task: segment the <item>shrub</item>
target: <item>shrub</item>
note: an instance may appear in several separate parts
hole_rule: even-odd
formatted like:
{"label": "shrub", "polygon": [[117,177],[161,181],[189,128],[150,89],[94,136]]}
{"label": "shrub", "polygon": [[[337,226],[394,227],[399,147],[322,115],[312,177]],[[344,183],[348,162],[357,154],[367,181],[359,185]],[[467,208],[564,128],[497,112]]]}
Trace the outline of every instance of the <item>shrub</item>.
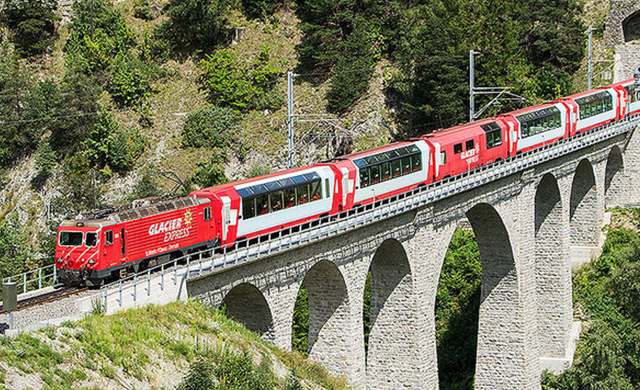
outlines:
{"label": "shrub", "polygon": [[21,224],[17,213],[13,212],[6,217],[0,224],[0,277],[6,277],[18,274],[25,271],[27,265],[33,261],[30,254],[33,250],[29,246],[30,241],[24,232],[21,228]]}
{"label": "shrub", "polygon": [[70,36],[64,49],[67,54],[66,59],[69,68],[87,73],[101,72],[107,70],[119,53],[127,51],[136,45],[132,30],[128,26],[123,14],[115,8],[110,0],[81,0],[73,3],[73,16],[69,26]]}
{"label": "shrub", "polygon": [[264,20],[275,12],[277,8],[282,2],[282,0],[242,0],[243,9],[248,18],[253,19],[257,19]]}
{"label": "shrub", "polygon": [[132,169],[135,162],[144,150],[146,142],[138,128],[125,129],[121,129],[119,125],[114,118],[107,114],[103,114],[92,131],[90,137],[83,142],[84,154],[94,167],[102,169],[108,166],[112,171],[120,173],[126,172]]}
{"label": "shrub", "polygon": [[201,109],[193,112],[188,116],[182,131],[182,145],[185,147],[196,147],[225,148],[231,139],[236,134],[238,124],[240,117],[236,112],[229,108],[215,107]]}
{"label": "shrub", "polygon": [[116,57],[110,68],[110,77],[107,88],[116,103],[121,107],[139,106],[153,92],[150,83],[150,76],[147,71],[147,66],[140,60],[128,53],[121,52]]}
{"label": "shrub", "polygon": [[193,175],[190,181],[202,188],[213,186],[226,183],[228,180],[225,174],[224,169],[217,161],[214,157],[208,161],[201,161],[197,163],[198,168]]}
{"label": "shrub", "polygon": [[15,44],[17,52],[24,57],[38,55],[44,53],[51,45],[55,39],[56,23],[59,19],[56,13],[58,4],[56,0],[28,0],[24,1],[16,0],[7,0],[3,2],[3,9],[0,15],[0,22],[8,28],[11,32],[10,36],[13,43]]}
{"label": "shrub", "polygon": [[214,104],[239,110],[276,108],[283,104],[283,100],[271,95],[279,92],[273,88],[276,86],[278,77],[283,73],[279,65],[270,59],[270,50],[267,46],[263,46],[256,60],[247,66],[242,65],[233,51],[229,50],[221,50],[212,56],[208,56],[199,63],[202,73],[200,82],[208,92],[210,101]]}
{"label": "shrub", "polygon": [[174,52],[190,54],[197,52],[211,53],[222,42],[226,36],[224,27],[226,23],[229,10],[230,0],[170,0],[165,7],[165,13],[169,20],[158,27],[154,35],[158,40],[165,41]]}

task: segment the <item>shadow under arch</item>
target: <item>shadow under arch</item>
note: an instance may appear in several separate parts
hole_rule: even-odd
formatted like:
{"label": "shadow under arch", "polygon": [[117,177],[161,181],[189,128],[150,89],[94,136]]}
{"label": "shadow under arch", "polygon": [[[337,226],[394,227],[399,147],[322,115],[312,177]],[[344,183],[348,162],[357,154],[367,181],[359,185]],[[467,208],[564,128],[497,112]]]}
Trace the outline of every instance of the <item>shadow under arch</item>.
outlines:
{"label": "shadow under arch", "polygon": [[593,246],[597,244],[598,234],[600,227],[599,215],[597,207],[597,192],[594,172],[591,162],[586,159],[582,159],[578,165],[572,181],[569,213],[571,245],[578,246]]}
{"label": "shadow under arch", "polygon": [[[478,334],[475,381],[475,389],[512,388],[526,388],[531,380],[521,367],[527,367],[528,357],[526,348],[529,336],[529,326],[523,314],[523,304],[521,300],[518,275],[515,263],[511,240],[501,217],[491,205],[482,202],[471,208],[466,215],[473,229],[478,245],[482,267],[482,276],[478,322]],[[500,378],[509,378],[509,383],[502,384]]]}
{"label": "shadow under arch", "polygon": [[419,336],[416,331],[417,318],[412,274],[407,256],[403,245],[395,239],[387,239],[379,246],[374,255],[369,270],[371,276],[370,315],[370,330],[366,355],[367,383],[377,389],[395,389],[403,387],[407,382],[407,378],[413,377],[419,368],[419,358],[416,346],[416,340]]}
{"label": "shadow under arch", "polygon": [[261,291],[253,285],[248,283],[243,283],[234,287],[224,298],[223,303],[226,307],[227,315],[236,321],[241,323],[248,329],[259,334],[264,340],[274,341],[273,322],[272,314],[268,304]]}
{"label": "shadow under arch", "polygon": [[571,275],[563,217],[563,208],[561,196],[557,180],[552,174],[545,174],[536,188],[535,201],[535,266],[537,314],[537,340],[540,356],[552,358],[564,358],[572,321],[572,308]]}
{"label": "shadow under arch", "polygon": [[624,165],[621,150],[616,144],[612,148],[607,158],[607,162],[605,170],[604,190],[605,192],[605,207],[610,207],[618,205],[619,201],[618,193],[622,190],[621,177],[622,179],[622,173],[624,169]]}

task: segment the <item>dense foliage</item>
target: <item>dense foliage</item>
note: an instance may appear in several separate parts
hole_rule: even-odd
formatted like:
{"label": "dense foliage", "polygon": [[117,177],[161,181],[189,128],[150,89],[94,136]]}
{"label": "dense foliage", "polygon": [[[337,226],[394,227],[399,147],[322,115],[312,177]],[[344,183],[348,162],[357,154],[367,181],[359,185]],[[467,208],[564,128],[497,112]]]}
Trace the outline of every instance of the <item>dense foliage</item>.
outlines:
{"label": "dense foliage", "polygon": [[0,168],[5,168],[11,164],[18,158],[35,150],[43,132],[43,123],[37,119],[48,116],[45,99],[47,95],[46,88],[39,85],[20,62],[8,44],[0,44]]}
{"label": "dense foliage", "polygon": [[225,26],[228,16],[230,0],[170,0],[166,5],[164,11],[168,18],[156,31],[156,39],[166,42],[168,48],[175,53],[190,54],[198,52],[211,53],[226,39]]}
{"label": "dense foliage", "polygon": [[298,0],[304,38],[298,48],[301,71],[327,72],[331,74],[331,86],[327,94],[328,109],[343,114],[365,94],[375,65],[384,56],[397,64],[400,70],[388,83],[387,92],[391,102],[399,112],[399,119],[409,128],[405,136],[466,121],[468,110],[469,49],[483,53],[477,59],[477,86],[514,86],[514,92],[534,101],[554,98],[570,93],[570,77],[579,67],[584,54],[584,27],[580,19],[580,5],[574,0],[538,0],[531,2],[523,0],[498,3],[486,0],[454,1],[432,0],[422,3],[404,0],[381,1],[327,0]]}
{"label": "dense foliage", "polygon": [[[582,268],[574,278],[574,301],[583,308],[587,322],[578,345],[572,368],[559,376],[547,374],[543,378],[543,389],[552,390],[613,389],[625,389],[631,390],[640,388],[640,319],[640,236],[637,231],[624,228],[619,228],[608,232],[602,255],[596,260]],[[625,212],[633,217],[634,223],[639,224],[640,211],[636,209]]]}
{"label": "dense foliage", "polygon": [[307,356],[308,350],[309,313],[309,309],[308,296],[305,284],[303,282],[300,288],[294,307],[294,311],[292,323],[292,350],[298,352],[304,356]]}
{"label": "dense foliage", "polygon": [[6,26],[9,30],[11,34],[11,41],[15,44],[16,50],[21,56],[25,57],[43,54],[47,51],[52,44],[56,36],[56,24],[59,19],[56,13],[58,6],[58,1],[54,0],[5,0],[0,2],[0,25]]}
{"label": "dense foliage", "polygon": [[213,104],[224,107],[230,107],[237,110],[262,109],[275,109],[282,105],[282,92],[275,88],[278,77],[282,75],[281,64],[271,59],[270,50],[267,46],[263,46],[255,61],[246,64],[238,58],[236,52],[226,49],[220,50],[213,55],[207,55],[199,64],[202,71],[201,84],[208,93],[208,97]]}
{"label": "dense foliage", "polygon": [[182,132],[182,145],[185,147],[197,147],[220,148],[225,149],[236,135],[240,118],[237,112],[229,108],[215,107],[213,107],[197,110],[189,114],[185,122]]}

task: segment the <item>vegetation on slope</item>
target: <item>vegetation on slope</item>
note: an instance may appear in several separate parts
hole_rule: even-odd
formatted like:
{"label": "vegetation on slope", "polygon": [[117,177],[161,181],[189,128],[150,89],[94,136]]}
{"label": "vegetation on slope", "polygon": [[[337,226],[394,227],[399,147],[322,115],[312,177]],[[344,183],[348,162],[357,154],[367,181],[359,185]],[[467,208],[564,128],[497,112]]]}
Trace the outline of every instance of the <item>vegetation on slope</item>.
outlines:
{"label": "vegetation on slope", "polygon": [[579,341],[572,368],[559,376],[548,374],[543,376],[542,387],[548,390],[616,389],[631,390],[640,388],[640,298],[640,235],[638,231],[640,224],[640,209],[617,210],[631,220],[631,227],[618,227],[609,230],[602,254],[598,259],[586,265],[575,274],[573,280],[574,302],[576,313],[583,322],[584,329]]}
{"label": "vegetation on slope", "polygon": [[14,338],[0,338],[0,389],[34,388],[46,390],[126,388],[153,389],[176,389],[188,390],[247,389],[303,389],[312,388],[345,389],[344,381],[329,376],[320,366],[309,363],[298,355],[281,351],[218,312],[209,310],[198,303],[191,302],[147,307],[122,312],[109,316],[93,315],[75,323],[68,322],[57,328],[48,328],[38,332],[22,334]]}

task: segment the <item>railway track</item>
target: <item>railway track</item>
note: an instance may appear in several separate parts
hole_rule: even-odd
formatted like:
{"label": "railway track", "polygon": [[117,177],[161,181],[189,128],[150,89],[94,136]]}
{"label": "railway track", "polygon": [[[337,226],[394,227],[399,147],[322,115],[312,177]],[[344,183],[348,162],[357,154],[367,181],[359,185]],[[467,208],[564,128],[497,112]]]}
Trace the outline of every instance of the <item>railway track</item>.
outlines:
{"label": "railway track", "polygon": [[[87,286],[83,288],[74,287],[70,287],[61,285],[55,287],[53,291],[49,291],[45,293],[28,297],[17,302],[17,311],[19,311],[31,307],[51,302],[71,296],[88,290]],[[1,304],[0,307],[0,314],[7,313],[7,312]]]}

